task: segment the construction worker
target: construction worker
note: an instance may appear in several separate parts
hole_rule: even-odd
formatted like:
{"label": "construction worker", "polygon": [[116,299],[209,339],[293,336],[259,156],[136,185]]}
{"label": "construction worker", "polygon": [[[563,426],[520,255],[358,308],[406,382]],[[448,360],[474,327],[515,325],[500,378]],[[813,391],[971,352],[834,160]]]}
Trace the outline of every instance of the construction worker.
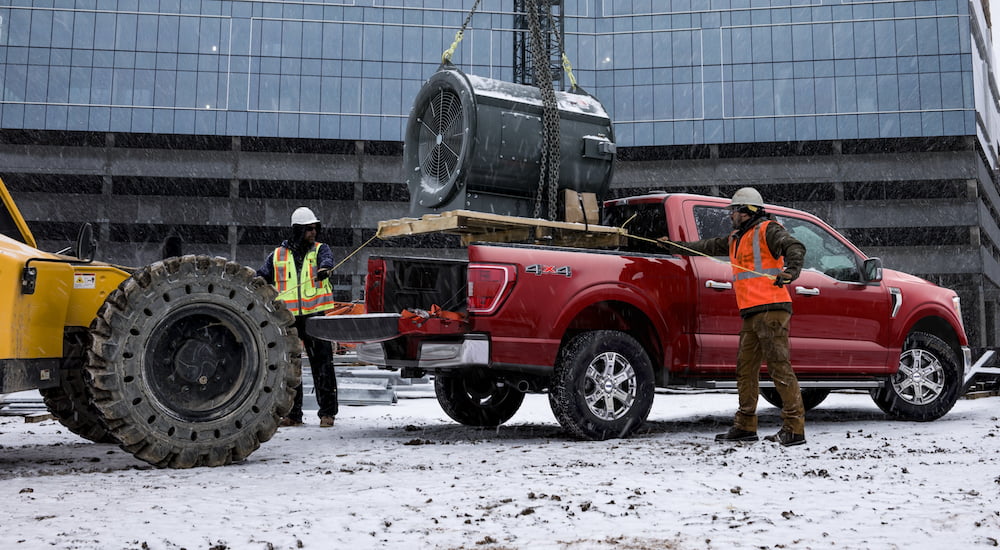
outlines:
{"label": "construction worker", "polygon": [[[268,257],[256,273],[275,286],[279,293],[279,298],[295,316],[295,326],[299,336],[302,340],[310,363],[319,410],[320,427],[333,427],[338,409],[337,384],[333,360],[333,351],[331,342],[313,338],[306,333],[305,322],[308,317],[319,315],[335,306],[332,289],[329,278],[334,262],[330,246],[317,241],[322,223],[309,208],[299,207],[291,215],[291,238],[285,240]],[[297,389],[293,408],[281,422],[280,426],[295,426],[303,424],[303,391],[301,382]]]}
{"label": "construction worker", "polygon": [[806,250],[803,244],[793,237],[765,211],[762,197],[758,191],[744,186],[733,195],[729,208],[733,231],[728,237],[711,238],[693,242],[675,243],[685,248],[676,247],[665,238],[661,238],[674,253],[685,255],[700,253],[710,256],[728,255],[733,266],[734,281],[737,303],[743,322],[740,334],[736,369],[739,404],[733,425],[727,432],[717,435],[715,439],[722,442],[757,441],[757,407],[761,362],[766,361],[769,374],[782,401],[783,426],[777,433],[765,438],[787,447],[805,443],[804,408],[798,381],[790,363],[789,342],[789,325],[792,309],[790,294],[784,286],[797,278],[801,272]]}

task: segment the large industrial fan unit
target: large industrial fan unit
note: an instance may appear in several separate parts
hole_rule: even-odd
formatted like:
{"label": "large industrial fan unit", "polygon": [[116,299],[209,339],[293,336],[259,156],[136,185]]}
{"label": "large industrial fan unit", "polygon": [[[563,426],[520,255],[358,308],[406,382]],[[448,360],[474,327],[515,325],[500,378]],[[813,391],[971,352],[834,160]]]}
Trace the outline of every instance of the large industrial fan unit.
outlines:
{"label": "large industrial fan unit", "polygon": [[[409,117],[404,144],[404,166],[411,199],[411,216],[455,210],[471,210],[504,215],[531,217],[542,192],[540,184],[540,165],[543,146],[543,100],[539,88],[466,74],[447,63],[420,88]],[[600,102],[586,93],[557,91],[560,166],[557,184],[559,190],[567,189],[604,196],[610,184],[615,150],[611,120]]]}

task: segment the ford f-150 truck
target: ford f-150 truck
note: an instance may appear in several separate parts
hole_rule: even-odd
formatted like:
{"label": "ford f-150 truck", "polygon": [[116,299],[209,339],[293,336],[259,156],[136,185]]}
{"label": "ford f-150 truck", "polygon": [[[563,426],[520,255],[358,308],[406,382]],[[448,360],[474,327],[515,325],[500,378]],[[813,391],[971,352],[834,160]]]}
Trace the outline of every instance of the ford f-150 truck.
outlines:
{"label": "ford f-150 truck", "polygon": [[[728,199],[684,194],[654,194],[605,202],[603,225],[621,227],[632,236],[615,249],[586,249],[536,245],[472,243],[466,261],[420,258],[370,257],[366,285],[367,316],[316,318],[306,330],[324,339],[359,342],[358,358],[416,377],[433,373],[437,398],[447,415],[464,425],[497,426],[514,416],[527,392],[547,392],[552,410],[562,426],[577,437],[596,440],[629,435],[643,423],[651,407],[655,387],[683,385],[707,388],[735,388],[735,362],[740,324],[728,258],[673,255],[650,239],[666,236],[676,243],[729,234]],[[932,421],[950,410],[960,395],[971,357],[956,293],[913,276],[881,267],[879,258],[870,258],[815,215],[788,208],[768,205],[767,210],[808,248],[802,275],[790,285],[794,311],[790,334],[793,366],[799,378],[807,409],[817,406],[833,389],[867,389],[880,409],[897,419]],[[780,399],[763,370],[762,395],[778,406]]]}

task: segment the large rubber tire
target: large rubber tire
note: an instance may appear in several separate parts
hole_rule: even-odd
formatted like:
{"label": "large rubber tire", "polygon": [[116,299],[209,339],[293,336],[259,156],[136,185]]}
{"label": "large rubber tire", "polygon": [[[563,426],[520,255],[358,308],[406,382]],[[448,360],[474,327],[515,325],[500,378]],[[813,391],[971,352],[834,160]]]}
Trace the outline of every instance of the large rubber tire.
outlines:
{"label": "large rubber tire", "polygon": [[301,345],[294,327],[294,318],[276,298],[277,292],[250,269],[224,259],[190,255],[165,259],[140,270],[109,295],[91,326],[92,344],[88,368],[94,402],[123,449],[158,467],[186,468],[198,466],[219,466],[244,459],[275,434],[279,419],[290,410],[301,375],[299,360]]}
{"label": "large rubber tire", "polygon": [[90,341],[89,333],[81,327],[77,329],[68,329],[64,337],[63,361],[60,367],[60,386],[40,390],[44,402],[49,412],[65,427],[73,433],[91,441],[99,443],[117,443],[117,439],[111,434],[100,412],[93,404],[89,388],[85,381],[85,364]]}
{"label": "large rubber tire", "polygon": [[[802,388],[801,391],[804,409],[806,411],[812,410],[824,401],[829,395],[831,390],[823,388]],[[783,407],[783,400],[775,388],[760,388],[760,395],[769,403],[779,409]]]}
{"label": "large rubber tire", "polygon": [[549,398],[550,406],[559,423],[576,437],[592,440],[627,437],[642,425],[649,413],[655,392],[652,366],[647,353],[634,338],[623,332],[602,330],[583,333],[576,336],[561,350],[556,366]]}
{"label": "large rubber tire", "polygon": [[882,388],[872,391],[873,400],[882,410],[895,418],[914,421],[930,421],[941,417],[951,409],[959,398],[964,376],[962,367],[954,351],[941,339],[928,333],[914,332],[907,337],[901,353],[899,371],[889,379]]}
{"label": "large rubber tire", "polygon": [[514,416],[522,404],[525,394],[510,385],[498,380],[488,373],[480,371],[469,371],[455,373],[434,375],[435,391],[439,404],[447,415],[456,421],[466,426],[489,427],[499,426]]}

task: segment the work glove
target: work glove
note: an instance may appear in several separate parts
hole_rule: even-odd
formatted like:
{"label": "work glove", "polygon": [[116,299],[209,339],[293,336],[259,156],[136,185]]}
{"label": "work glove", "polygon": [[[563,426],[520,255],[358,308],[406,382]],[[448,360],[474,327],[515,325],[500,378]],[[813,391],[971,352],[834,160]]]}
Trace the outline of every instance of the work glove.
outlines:
{"label": "work glove", "polygon": [[328,279],[330,275],[330,270],[326,268],[322,268],[317,270],[316,278],[318,281],[322,281]]}
{"label": "work glove", "polygon": [[777,274],[773,285],[780,288],[787,284],[791,283],[795,278],[792,274],[787,271],[782,271],[781,273]]}

